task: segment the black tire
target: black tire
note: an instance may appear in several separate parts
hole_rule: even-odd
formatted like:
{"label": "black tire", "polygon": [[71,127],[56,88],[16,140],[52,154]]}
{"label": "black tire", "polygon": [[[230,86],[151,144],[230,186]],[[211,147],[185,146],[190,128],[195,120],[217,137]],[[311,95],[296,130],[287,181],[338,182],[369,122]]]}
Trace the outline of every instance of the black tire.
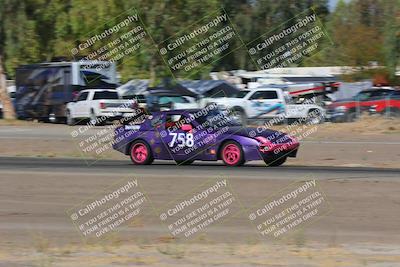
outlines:
{"label": "black tire", "polygon": [[176,164],[179,165],[190,165],[195,161],[193,160],[184,160],[186,161],[179,160],[175,160]]}
{"label": "black tire", "polygon": [[280,166],[286,162],[287,158],[288,157],[282,156],[284,157],[264,159],[264,161],[267,165],[271,167],[275,167]]}
{"label": "black tire", "polygon": [[307,124],[311,125],[315,125],[323,123],[325,118],[324,117],[321,113],[321,111],[317,109],[314,109],[309,111],[307,117]]}
{"label": "black tire", "polygon": [[[150,146],[145,141],[141,140],[137,140],[132,143],[129,149],[129,154],[132,162],[136,165],[147,165],[151,164],[154,160],[154,159]],[[134,155],[133,150],[136,145],[141,145],[145,147],[147,151],[147,153],[143,160],[137,160],[139,159],[135,156]]]}
{"label": "black tire", "polygon": [[[234,141],[229,141],[225,143],[224,143],[220,150],[219,155],[220,157],[223,161],[226,166],[233,167],[240,166],[244,164],[245,162],[244,154],[243,150],[241,146],[238,142]],[[237,159],[235,160],[229,161],[229,160],[226,155],[224,157],[224,151],[225,153],[228,146],[233,146],[237,147],[239,154]]]}
{"label": "black tire", "polygon": [[351,111],[347,113],[345,119],[346,122],[354,122],[358,120],[359,118],[358,114],[354,111]]}

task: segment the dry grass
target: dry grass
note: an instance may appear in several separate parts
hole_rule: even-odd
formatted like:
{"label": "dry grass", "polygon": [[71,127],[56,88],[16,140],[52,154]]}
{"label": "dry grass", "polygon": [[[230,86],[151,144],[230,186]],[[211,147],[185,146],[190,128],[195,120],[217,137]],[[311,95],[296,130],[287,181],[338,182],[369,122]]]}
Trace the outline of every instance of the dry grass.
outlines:
{"label": "dry grass", "polygon": [[[328,136],[332,134],[347,134],[351,133],[368,134],[383,134],[400,133],[400,119],[391,119],[385,118],[381,116],[362,116],[359,121],[348,123],[327,123],[316,125],[318,129],[316,135],[323,135]],[[290,131],[291,128],[295,130],[299,128],[305,127],[304,124],[297,125],[295,124],[291,126],[283,125],[276,125],[271,128],[286,132]],[[306,128],[312,127],[311,125]]]}
{"label": "dry grass", "polygon": [[101,246],[70,245],[63,248],[50,248],[39,254],[33,250],[8,250],[1,253],[0,260],[12,264],[17,262],[21,265],[35,263],[35,266],[158,266],[275,266],[361,266],[380,263],[380,266],[394,266],[400,262],[400,246],[385,247],[369,244],[367,250],[364,245],[351,245],[332,247],[317,243],[307,244],[273,244],[261,243],[252,245],[246,244],[188,244],[182,243],[154,244],[143,247],[131,243],[111,248],[105,252]]}

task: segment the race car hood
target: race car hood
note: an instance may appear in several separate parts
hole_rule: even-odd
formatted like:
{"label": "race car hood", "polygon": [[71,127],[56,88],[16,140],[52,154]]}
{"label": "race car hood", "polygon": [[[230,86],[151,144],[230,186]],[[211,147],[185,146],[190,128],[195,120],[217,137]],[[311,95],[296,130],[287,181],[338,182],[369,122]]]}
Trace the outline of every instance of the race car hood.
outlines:
{"label": "race car hood", "polygon": [[234,127],[229,127],[229,128],[226,133],[228,134],[232,134],[246,137],[250,138],[255,139],[255,137],[261,136],[267,138],[272,142],[275,143],[288,142],[292,141],[291,138],[283,138],[288,135],[287,134],[277,131],[269,129],[262,127],[254,128],[256,127],[248,127],[232,126]]}

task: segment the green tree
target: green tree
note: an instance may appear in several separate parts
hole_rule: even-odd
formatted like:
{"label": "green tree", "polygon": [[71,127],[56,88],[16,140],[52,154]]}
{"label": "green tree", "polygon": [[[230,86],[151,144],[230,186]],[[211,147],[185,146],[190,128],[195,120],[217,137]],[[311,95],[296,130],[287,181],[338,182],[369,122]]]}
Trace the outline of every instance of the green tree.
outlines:
{"label": "green tree", "polygon": [[35,21],[27,16],[27,7],[24,1],[17,2],[13,1],[5,1],[2,11],[4,12],[2,21],[3,25],[5,69],[9,76],[14,77],[14,70],[19,64],[30,62],[36,62],[40,57],[40,48],[39,37],[36,31],[36,25]]}
{"label": "green tree", "polygon": [[363,68],[373,62],[383,63],[382,42],[382,37],[381,28],[382,20],[374,17],[374,15],[382,13],[382,9],[378,1],[372,1],[368,0],[364,1],[353,1],[348,3],[342,0],[338,2],[335,10],[327,19],[327,31],[334,43],[333,45],[329,45],[318,55],[307,63],[309,65],[328,65],[351,66]]}
{"label": "green tree", "polygon": [[[222,8],[217,0],[211,0],[199,1],[193,0],[171,1],[156,0],[151,3],[136,0],[126,1],[125,10],[136,7],[145,26],[149,34],[152,38],[147,38],[145,46],[146,50],[136,57],[128,60],[133,60],[132,65],[139,66],[148,70],[150,79],[153,84],[159,83],[163,77],[172,77],[171,73],[156,49],[156,45],[161,43],[168,38],[180,33],[188,27],[208,15],[219,11]],[[202,72],[207,73],[210,69],[207,69]],[[198,75],[203,75],[200,72]]]}
{"label": "green tree", "polygon": [[400,64],[400,0],[389,0],[385,2],[384,11],[385,9],[385,17],[386,21],[383,27],[383,50],[385,58],[385,62],[390,74],[390,78],[393,79],[395,78],[396,69]]}

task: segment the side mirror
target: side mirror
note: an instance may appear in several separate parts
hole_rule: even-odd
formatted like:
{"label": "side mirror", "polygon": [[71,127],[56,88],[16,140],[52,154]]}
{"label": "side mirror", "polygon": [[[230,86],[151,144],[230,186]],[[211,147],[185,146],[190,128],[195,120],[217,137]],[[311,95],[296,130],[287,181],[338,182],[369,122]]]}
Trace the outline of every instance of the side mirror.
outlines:
{"label": "side mirror", "polygon": [[184,124],[181,126],[181,130],[188,132],[192,130],[193,129],[191,125],[189,124]]}

